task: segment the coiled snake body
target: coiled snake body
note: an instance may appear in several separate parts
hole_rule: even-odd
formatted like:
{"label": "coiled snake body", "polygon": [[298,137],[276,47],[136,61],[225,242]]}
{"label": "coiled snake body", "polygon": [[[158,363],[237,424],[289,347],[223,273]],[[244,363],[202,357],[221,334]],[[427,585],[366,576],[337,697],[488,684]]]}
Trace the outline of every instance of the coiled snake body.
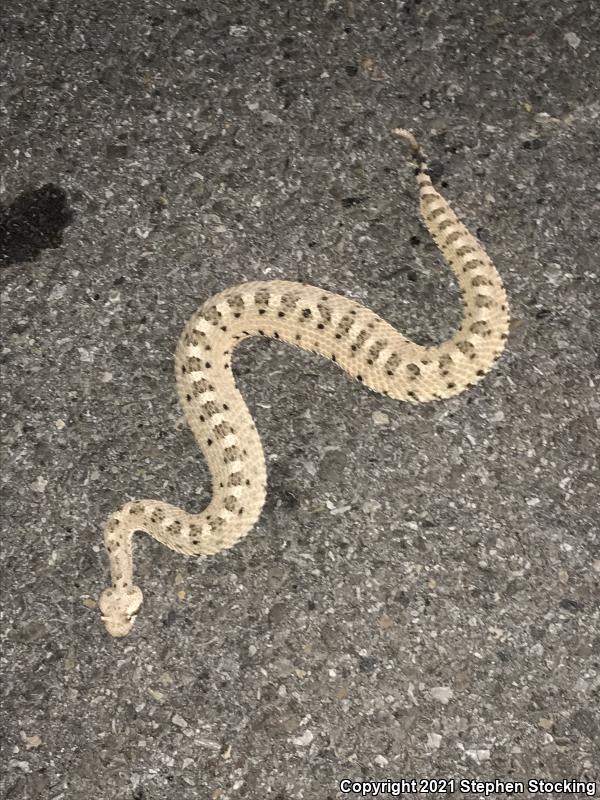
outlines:
{"label": "coiled snake body", "polygon": [[212,479],[212,501],[197,515],[154,499],[128,503],[110,516],[103,533],[112,571],[112,587],[101,593],[100,608],[105,626],[112,636],[126,636],[142,603],[142,592],[132,581],[132,538],[135,531],[144,531],[173,550],[192,556],[211,555],[233,546],[252,529],[261,514],[266,492],[266,469],[263,449],[253,420],[231,373],[232,350],[238,342],[253,335],[275,337],[308,351],[317,352],[337,363],[344,371],[377,392],[399,400],[420,403],[452,397],[478,382],[494,363],[504,348],[509,320],[506,295],[500,277],[483,248],[458,219],[444,198],[434,189],[427,170],[426,159],[411,133],[397,128],[393,132],[411,144],[420,196],[420,212],[427,228],[456,275],[462,293],[464,312],[461,327],[451,339],[433,347],[418,346],[404,337],[372,311],[347,298],[308,285],[283,281],[253,282],[232,287],[209,299],[188,321],[179,341],[175,355],[177,388],[186,418],[206,459]]}

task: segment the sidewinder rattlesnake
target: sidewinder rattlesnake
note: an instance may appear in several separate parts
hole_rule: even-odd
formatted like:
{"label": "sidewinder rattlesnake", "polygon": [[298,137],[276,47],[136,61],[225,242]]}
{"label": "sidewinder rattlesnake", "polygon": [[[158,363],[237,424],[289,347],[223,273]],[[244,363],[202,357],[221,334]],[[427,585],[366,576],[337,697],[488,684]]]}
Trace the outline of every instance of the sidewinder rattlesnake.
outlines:
{"label": "sidewinder rattlesnake", "polygon": [[232,352],[238,342],[253,335],[272,337],[331,359],[350,375],[377,392],[399,400],[420,403],[452,397],[481,380],[503,350],[508,333],[509,315],[505,291],[496,269],[482,247],[458,219],[445,200],[433,187],[423,152],[410,132],[398,128],[392,132],[410,143],[420,195],[420,212],[427,228],[455,274],[461,289],[464,309],[462,325],[451,339],[433,347],[420,346],[408,340],[372,311],[347,298],[308,285],[284,281],[253,282],[234,286],[209,299],[187,322],[177,347],[175,359],[178,393],[186,418],[206,459],[212,479],[212,500],[202,512],[194,515],[166,503],[153,500],[129,502],[109,517],[103,535],[111,566],[112,586],[102,593],[99,604],[106,630],[118,638],[129,633],[142,603],[142,591],[133,583],[132,540],[135,531],[144,531],[173,550],[192,556],[211,555],[233,546],[254,527],[265,502],[267,475],[263,450],[255,424],[230,372]]}

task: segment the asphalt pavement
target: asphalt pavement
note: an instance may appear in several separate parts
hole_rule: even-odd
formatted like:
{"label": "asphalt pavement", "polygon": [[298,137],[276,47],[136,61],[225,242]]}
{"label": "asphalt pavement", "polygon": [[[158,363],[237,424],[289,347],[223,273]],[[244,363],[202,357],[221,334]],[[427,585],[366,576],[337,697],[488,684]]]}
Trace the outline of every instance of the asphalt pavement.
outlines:
{"label": "asphalt pavement", "polygon": [[[3,20],[0,255],[1,342],[2,797],[20,800],[330,799],[376,791],[364,782],[439,779],[459,797],[510,796],[505,784],[491,794],[476,781],[524,781],[512,796],[593,796],[600,796],[600,520],[598,505],[599,364],[600,10],[593,0],[500,3],[484,0],[238,2],[6,1]],[[235,354],[234,371],[263,439],[269,471],[268,500],[257,528],[233,550],[204,560],[186,559],[140,534],[136,541],[135,570],[146,599],[131,636],[113,641],[100,623],[97,599],[110,578],[100,532],[108,515],[129,499],[156,498],[199,511],[211,496],[207,470],[177,403],[173,370],[175,343],[188,316],[212,294],[240,282],[273,278],[306,282],[353,297],[422,344],[450,337],[461,315],[456,285],[417,215],[414,176],[389,128],[410,127],[430,155],[437,185],[484,244],[505,281],[513,315],[507,349],[495,370],[471,391],[447,402],[411,407],[371,393],[325,360],[272,341],[246,341]],[[378,796],[393,796],[400,784],[387,783]]]}

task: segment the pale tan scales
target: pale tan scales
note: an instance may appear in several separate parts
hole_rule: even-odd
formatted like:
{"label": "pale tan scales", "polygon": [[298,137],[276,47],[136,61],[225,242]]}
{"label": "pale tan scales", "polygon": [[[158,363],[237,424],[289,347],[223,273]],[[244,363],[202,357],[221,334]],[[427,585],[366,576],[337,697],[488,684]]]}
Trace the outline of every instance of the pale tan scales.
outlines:
{"label": "pale tan scales", "polygon": [[509,316],[506,296],[499,274],[480,244],[459,221],[444,198],[433,188],[422,151],[410,133],[397,128],[394,133],[409,141],[417,167],[421,217],[455,273],[462,292],[464,311],[461,327],[449,341],[427,348],[410,342],[375,313],[352,300],[308,285],[283,281],[255,282],[234,286],[211,298],[188,321],[178,344],[175,360],[178,393],[187,419],[209,466],[214,494],[207,508],[197,515],[153,499],[128,503],[109,517],[104,535],[112,572],[112,587],[102,592],[100,607],[108,633],[116,637],[128,634],[143,600],[141,590],[133,584],[132,538],[135,531],[145,531],[165,545],[188,556],[210,555],[231,547],[253,528],[264,505],[267,478],[263,449],[251,415],[235,384],[231,369],[232,350],[240,340],[254,335],[274,337],[334,360],[346,372],[374,390],[395,399],[416,403],[448,398],[475,384],[491,367],[503,349],[508,332]]}

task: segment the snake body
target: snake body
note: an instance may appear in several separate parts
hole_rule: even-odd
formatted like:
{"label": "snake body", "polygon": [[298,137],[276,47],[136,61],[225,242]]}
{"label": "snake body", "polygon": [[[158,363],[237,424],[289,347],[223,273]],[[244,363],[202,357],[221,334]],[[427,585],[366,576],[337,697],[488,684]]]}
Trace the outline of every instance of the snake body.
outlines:
{"label": "snake body", "polygon": [[187,322],[177,347],[175,359],[178,394],[187,420],[206,459],[212,479],[212,499],[205,509],[195,515],[166,503],[153,500],[129,502],[110,516],[103,535],[111,566],[112,586],[102,593],[99,604],[106,630],[113,636],[126,636],[142,603],[142,591],[133,583],[132,540],[135,531],[144,531],[173,550],[192,556],[211,555],[235,545],[257,522],[265,501],[267,474],[263,450],[255,424],[235,383],[231,368],[232,352],[237,343],[250,336],[272,337],[331,359],[350,375],[378,393],[415,404],[452,397],[481,380],[503,350],[508,333],[509,316],[506,294],[498,273],[479,242],[469,233],[431,182],[425,157],[411,133],[397,128],[392,132],[408,141],[412,149],[423,221],[455,274],[461,290],[464,308],[462,324],[452,339],[430,348],[412,343],[372,311],[347,298],[306,284],[283,281],[252,282],[231,287],[206,301]]}

